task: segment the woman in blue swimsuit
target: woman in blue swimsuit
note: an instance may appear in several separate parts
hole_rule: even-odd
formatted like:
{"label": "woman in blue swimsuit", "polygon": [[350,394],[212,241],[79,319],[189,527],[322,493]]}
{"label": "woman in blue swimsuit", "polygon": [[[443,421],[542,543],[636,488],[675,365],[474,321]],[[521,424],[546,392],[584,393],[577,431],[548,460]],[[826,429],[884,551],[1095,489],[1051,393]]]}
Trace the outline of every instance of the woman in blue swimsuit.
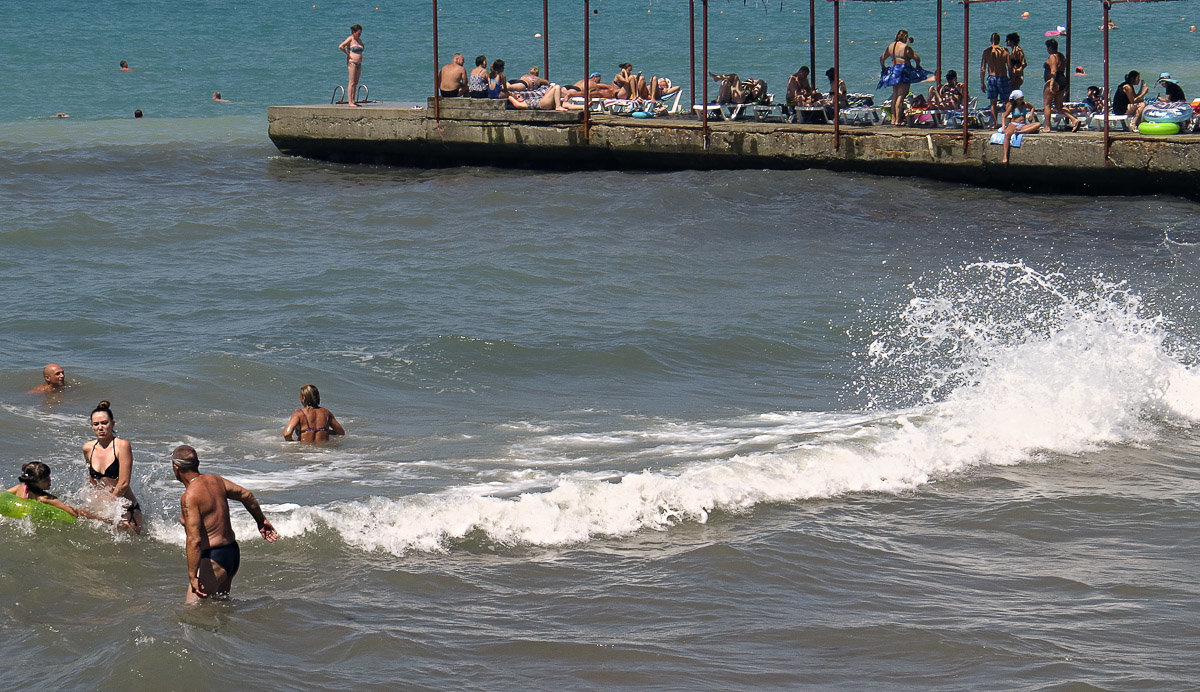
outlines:
{"label": "woman in blue swimsuit", "polygon": [[361,37],[362,29],[361,25],[355,24],[350,27],[351,35],[338,46],[339,50],[346,54],[349,80],[346,95],[346,99],[349,107],[359,107],[355,100],[357,87],[361,75],[362,61],[362,55],[365,47]]}
{"label": "woman in blue swimsuit", "polygon": [[1040,126],[1035,122],[1027,122],[1032,108],[1025,100],[1023,90],[1017,89],[1011,92],[1002,117],[1003,143],[1003,152],[1002,163],[1008,164],[1011,138],[1017,134],[1027,134],[1037,131]]}
{"label": "woman in blue swimsuit", "polygon": [[303,407],[294,411],[285,428],[284,439],[291,442],[294,434],[300,442],[325,442],[329,440],[330,435],[345,435],[345,430],[329,410],[320,406],[320,393],[314,385],[306,384],[300,389],[300,401]]}
{"label": "woman in blue swimsuit", "polygon": [[117,437],[115,431],[115,418],[108,401],[101,401],[90,415],[90,424],[96,439],[84,444],[82,450],[87,465],[89,478],[94,488],[104,490],[106,494],[128,503],[119,526],[139,534],[142,528],[142,512],[138,501],[131,488],[132,470],[132,451],[130,442]]}

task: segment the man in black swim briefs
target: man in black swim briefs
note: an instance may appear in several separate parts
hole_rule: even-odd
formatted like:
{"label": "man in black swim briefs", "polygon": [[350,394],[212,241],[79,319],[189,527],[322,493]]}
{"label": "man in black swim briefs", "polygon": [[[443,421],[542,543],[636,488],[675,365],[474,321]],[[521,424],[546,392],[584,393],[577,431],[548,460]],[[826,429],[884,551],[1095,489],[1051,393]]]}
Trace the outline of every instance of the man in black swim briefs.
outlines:
{"label": "man in black swim briefs", "polygon": [[230,520],[228,499],[239,500],[255,520],[264,539],[273,543],[278,537],[277,532],[264,516],[257,500],[250,491],[215,474],[201,474],[198,469],[199,462],[196,450],[189,445],[180,445],[172,453],[172,465],[176,479],[186,486],[181,499],[181,523],[185,526],[189,584],[186,600],[191,605],[211,596],[226,597],[230,591],[232,580],[240,565],[240,552]]}

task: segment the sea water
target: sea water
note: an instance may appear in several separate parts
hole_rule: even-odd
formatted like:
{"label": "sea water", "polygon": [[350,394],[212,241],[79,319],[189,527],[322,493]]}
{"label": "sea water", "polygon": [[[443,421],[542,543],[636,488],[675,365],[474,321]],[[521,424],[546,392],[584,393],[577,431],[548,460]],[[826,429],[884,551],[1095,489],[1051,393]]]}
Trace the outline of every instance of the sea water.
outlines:
{"label": "sea water", "polygon": [[[26,460],[51,464],[57,494],[88,504],[82,453],[90,408],[107,398],[134,453],[134,485],[148,530],[136,538],[90,523],[61,527],[0,519],[1,682],[12,688],[81,689],[750,689],[1194,689],[1200,601],[1195,575],[1200,496],[1197,204],[1170,197],[1029,196],[920,180],[810,171],[554,172],[345,166],[279,156],[265,135],[267,104],[324,102],[346,75],[337,44],[360,22],[372,99],[420,101],[432,74],[431,8],[421,3],[299,2],[109,2],[0,5],[10,98],[0,112],[0,341],[8,357],[0,375],[0,468],[10,486]],[[185,609],[186,565],[170,451],[184,442],[198,448],[203,466],[253,490],[282,537],[268,545],[236,502],[232,516],[245,555],[231,601]],[[711,67],[777,83],[808,57],[806,4],[710,1]],[[620,61],[687,82],[687,3],[592,1],[592,61],[608,78]],[[468,5],[440,1],[441,52],[504,58],[512,75],[542,61],[540,4]],[[1171,72],[1197,83],[1189,2],[1117,6],[1113,71]],[[882,46],[903,25],[929,66],[935,3],[846,3],[842,51],[852,90],[871,91]],[[991,31],[1021,31],[1030,60],[1063,11],[1051,2],[987,3],[972,9],[973,54]],[[283,442],[282,429],[304,383],[316,384],[349,435],[322,447]],[[551,74],[581,70],[581,6],[551,3]],[[1077,3],[1074,61],[1099,74],[1098,4]],[[27,394],[47,361],[64,365],[71,385],[60,398]],[[832,8],[818,4],[819,30],[829,35]],[[946,25],[961,25],[961,7],[946,5]]]}

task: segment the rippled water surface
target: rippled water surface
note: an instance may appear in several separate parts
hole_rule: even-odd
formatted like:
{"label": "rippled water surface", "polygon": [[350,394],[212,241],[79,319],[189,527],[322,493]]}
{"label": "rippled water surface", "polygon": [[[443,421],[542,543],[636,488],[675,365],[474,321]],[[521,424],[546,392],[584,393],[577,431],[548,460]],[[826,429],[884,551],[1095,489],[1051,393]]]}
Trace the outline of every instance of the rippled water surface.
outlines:
{"label": "rippled water surface", "polygon": [[[53,467],[56,493],[89,504],[81,455],[90,408],[108,398],[135,453],[133,486],[149,520],[146,535],[130,538],[89,523],[66,527],[0,519],[1,681],[12,687],[66,689],[716,688],[859,689],[1193,689],[1199,596],[1194,578],[1200,493],[1194,426],[1200,415],[1197,204],[1177,199],[1025,196],[938,183],[816,172],[537,173],[468,168],[431,171],[329,164],[280,157],[265,136],[265,104],[308,100],[281,77],[221,112],[145,87],[158,118],[124,119],[128,90],[70,90],[72,119],[49,120],[23,104],[0,116],[0,343],[8,357],[0,375],[0,470],[14,483],[20,463],[41,459]],[[142,3],[147,39],[118,54],[100,44],[138,24],[111,4],[5,6],[2,17],[29,24],[55,8],[64,39],[98,29],[64,48],[59,64],[129,55],[144,79],[159,55],[188,93],[252,79],[240,64],[199,79],[194,35],[259,33],[264,45],[320,43],[327,56],[349,22],[362,22],[381,73],[388,25],[427,8],[308,4],[268,9]],[[163,459],[181,442],[198,447],[205,468],[252,488],[283,537],[266,545],[240,507],[233,512],[245,555],[232,601],[188,610],[178,484]],[[280,432],[304,383],[314,383],[350,434],[323,448],[283,442]],[[731,2],[710,8],[765,35],[796,8]],[[26,394],[46,361],[64,364],[72,384],[60,398]],[[278,53],[287,72],[303,80],[312,61]],[[657,0],[625,11],[675,12]],[[724,60],[751,60],[743,51],[723,46]],[[420,92],[395,75],[398,96]],[[63,66],[63,83],[90,78]],[[868,33],[892,33],[882,18]]]}

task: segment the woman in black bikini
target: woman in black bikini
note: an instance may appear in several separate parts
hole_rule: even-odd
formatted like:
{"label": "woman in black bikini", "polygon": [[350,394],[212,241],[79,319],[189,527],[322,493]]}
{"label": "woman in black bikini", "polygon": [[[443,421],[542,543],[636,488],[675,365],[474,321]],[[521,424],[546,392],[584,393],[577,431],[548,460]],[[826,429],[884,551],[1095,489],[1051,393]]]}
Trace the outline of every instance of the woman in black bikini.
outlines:
{"label": "woman in black bikini", "polygon": [[345,430],[329,410],[320,406],[320,393],[314,385],[306,384],[300,389],[300,401],[303,407],[294,411],[285,428],[284,439],[291,442],[294,434],[300,442],[327,442],[330,435],[345,435]]}
{"label": "woman in black bikini", "polygon": [[142,526],[142,510],[130,486],[132,475],[132,451],[130,442],[115,436],[115,420],[108,401],[101,401],[90,415],[90,423],[96,439],[84,444],[82,448],[84,458],[88,466],[89,479],[94,487],[102,488],[115,497],[129,502],[119,524],[121,528],[140,533]]}
{"label": "woman in black bikini", "polygon": [[1043,98],[1044,110],[1044,120],[1041,126],[1041,132],[1050,132],[1051,112],[1061,114],[1071,122],[1071,131],[1076,132],[1081,127],[1082,121],[1074,116],[1066,110],[1064,102],[1067,89],[1066,58],[1058,49],[1058,42],[1054,39],[1050,39],[1045,42],[1049,56],[1044,64],[1044,78],[1045,82]]}

